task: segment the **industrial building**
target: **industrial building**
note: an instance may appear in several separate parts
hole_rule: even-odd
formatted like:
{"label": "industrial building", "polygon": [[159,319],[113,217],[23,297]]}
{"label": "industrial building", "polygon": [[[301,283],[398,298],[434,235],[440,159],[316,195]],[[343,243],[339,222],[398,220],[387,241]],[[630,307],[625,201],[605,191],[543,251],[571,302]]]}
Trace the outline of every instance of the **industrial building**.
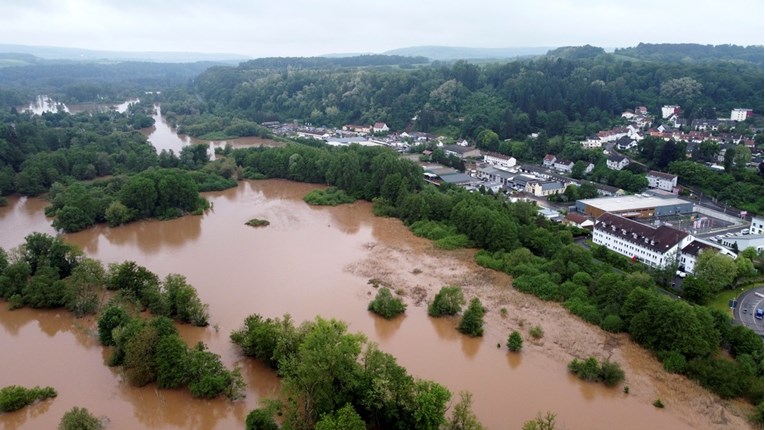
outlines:
{"label": "industrial building", "polygon": [[675,197],[650,195],[640,194],[642,195],[634,195],[614,197],[606,197],[580,200],[576,201],[576,207],[577,211],[590,217],[597,218],[606,213],[616,214],[628,218],[647,218],[659,216],[664,216],[680,214],[689,214],[693,212],[693,203]]}

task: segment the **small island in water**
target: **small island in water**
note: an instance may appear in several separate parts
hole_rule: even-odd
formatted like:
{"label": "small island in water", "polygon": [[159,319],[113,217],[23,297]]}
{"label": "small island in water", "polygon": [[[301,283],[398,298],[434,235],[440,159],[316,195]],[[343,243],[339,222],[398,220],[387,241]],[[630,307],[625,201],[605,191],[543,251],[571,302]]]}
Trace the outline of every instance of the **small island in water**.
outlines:
{"label": "small island in water", "polygon": [[254,218],[244,223],[247,225],[253,227],[264,227],[269,225],[270,223],[269,221],[255,218]]}

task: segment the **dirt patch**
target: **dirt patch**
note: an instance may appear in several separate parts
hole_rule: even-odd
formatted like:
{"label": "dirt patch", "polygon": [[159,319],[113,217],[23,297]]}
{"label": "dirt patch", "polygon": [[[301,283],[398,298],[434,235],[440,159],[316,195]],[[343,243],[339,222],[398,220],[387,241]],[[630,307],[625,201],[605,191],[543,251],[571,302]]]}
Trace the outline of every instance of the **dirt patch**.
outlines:
{"label": "dirt patch", "polygon": [[412,238],[411,243],[399,246],[379,243],[367,245],[368,254],[365,259],[347,267],[347,271],[356,275],[377,280],[394,288],[406,291],[407,300],[418,306],[425,306],[444,285],[457,285],[463,288],[467,300],[478,296],[487,310],[485,321],[485,337],[502,340],[514,329],[526,334],[532,326],[541,326],[544,336],[534,341],[529,335],[525,348],[545,355],[559,362],[564,368],[572,358],[585,358],[593,355],[599,360],[607,359],[619,362],[624,368],[631,395],[650,405],[659,397],[667,407],[667,411],[695,428],[720,430],[734,428],[749,428],[745,416],[753,409],[742,402],[722,400],[684,377],[666,372],[652,354],[632,342],[626,334],[614,334],[606,332],[573,316],[559,304],[545,301],[512,289],[512,277],[474,264],[474,250],[446,251],[435,249],[427,240]]}

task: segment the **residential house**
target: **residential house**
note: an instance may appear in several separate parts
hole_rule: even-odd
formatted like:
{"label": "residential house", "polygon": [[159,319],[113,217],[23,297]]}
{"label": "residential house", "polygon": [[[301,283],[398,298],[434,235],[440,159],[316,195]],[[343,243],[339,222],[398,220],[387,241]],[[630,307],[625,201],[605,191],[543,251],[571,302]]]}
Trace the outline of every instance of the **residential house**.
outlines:
{"label": "residential house", "polygon": [[662,118],[665,119],[669,118],[673,115],[677,115],[679,116],[681,111],[680,106],[674,105],[666,105],[661,108],[662,114]]}
{"label": "residential house", "polygon": [[484,162],[496,166],[508,168],[512,167],[516,165],[517,161],[514,157],[492,152],[487,152],[483,154],[484,158]]}
{"label": "residential house", "polygon": [[629,159],[623,156],[618,154],[613,153],[608,156],[607,161],[607,168],[614,170],[621,170],[629,164]]}
{"label": "residential house", "polygon": [[574,162],[567,160],[559,159],[554,162],[553,166],[553,169],[561,172],[568,173],[570,174],[573,168],[574,164]]}
{"label": "residential house", "polygon": [[471,157],[481,157],[481,152],[474,146],[447,145],[444,145],[443,148],[447,156],[448,155],[453,155],[459,158],[463,159]]}
{"label": "residential house", "polygon": [[676,261],[679,251],[695,238],[683,231],[664,225],[656,228],[610,213],[603,213],[596,221],[593,230],[593,243],[605,246],[611,250],[653,267],[663,267]]}
{"label": "residential house", "polygon": [[673,192],[677,186],[678,176],[666,173],[651,170],[646,176],[648,183],[649,188],[655,188],[669,192]]}
{"label": "residential house", "polygon": [[556,156],[554,155],[548,154],[544,157],[543,162],[543,166],[550,168],[552,168],[556,160]]}
{"label": "residential house", "polygon": [[526,184],[524,191],[528,193],[532,194],[538,197],[542,197],[552,195],[563,193],[565,191],[565,187],[563,183],[555,181],[533,181]]}
{"label": "residential house", "polygon": [[594,170],[595,166],[594,164],[590,162],[585,162],[587,163],[585,166],[584,172],[585,174],[589,174]]}
{"label": "residential house", "polygon": [[624,150],[628,150],[634,148],[638,146],[637,140],[626,135],[618,139],[615,144],[616,149],[624,151]]}
{"label": "residential house", "polygon": [[585,140],[580,142],[581,146],[585,149],[588,149],[601,148],[603,143],[600,138],[596,137],[589,137]]}
{"label": "residential house", "polygon": [[389,128],[386,123],[382,122],[376,122],[373,127],[372,129],[373,133],[379,133],[388,132]]}
{"label": "residential house", "polygon": [[566,224],[575,226],[581,228],[585,228],[590,229],[594,226],[594,222],[592,220],[585,216],[576,212],[567,213],[563,222]]}
{"label": "residential house", "polygon": [[691,129],[698,131],[717,131],[722,122],[716,119],[694,119],[691,123]]}
{"label": "residential house", "polygon": [[346,131],[349,131],[358,133],[367,134],[371,133],[372,129],[373,128],[368,125],[347,124],[349,125],[343,125],[342,129]]}

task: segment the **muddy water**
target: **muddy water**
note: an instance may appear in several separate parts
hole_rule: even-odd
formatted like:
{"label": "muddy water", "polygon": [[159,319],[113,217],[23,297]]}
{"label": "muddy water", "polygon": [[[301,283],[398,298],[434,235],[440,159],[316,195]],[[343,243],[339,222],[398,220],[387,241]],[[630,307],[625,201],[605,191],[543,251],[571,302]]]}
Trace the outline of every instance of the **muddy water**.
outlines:
{"label": "muddy water", "polygon": [[61,102],[57,102],[46,95],[39,95],[29,105],[17,107],[20,110],[25,110],[37,115],[47,112],[56,112],[60,109],[64,112],[74,113],[73,114],[90,111],[103,112],[113,109],[120,113],[125,113],[131,104],[138,103],[139,99],[131,99],[115,105],[96,103],[77,103],[67,105]]}
{"label": "muddy water", "polygon": [[[182,334],[188,342],[203,341],[229,365],[242,365],[248,388],[246,400],[237,403],[195,400],[183,391],[157,391],[153,387],[133,388],[120,382],[120,373],[103,365],[107,352],[96,344],[91,319],[75,320],[63,312],[15,311],[0,310],[0,342],[3,364],[0,368],[0,384],[53,385],[59,390],[59,397],[15,413],[0,415],[3,428],[53,428],[64,412],[74,406],[85,406],[98,416],[108,416],[114,428],[243,428],[246,412],[279,389],[275,375],[252,360],[242,358],[227,337],[252,312],[274,317],[289,313],[299,322],[319,315],[343,320],[396,357],[413,375],[442,382],[455,393],[466,388],[474,393],[474,408],[482,422],[492,429],[518,428],[539,411],[555,411],[567,429],[688,429],[693,428],[667,410],[657,410],[643,399],[577,380],[566,373],[565,363],[530,345],[520,354],[510,354],[495,347],[508,336],[504,330],[490,324],[483,339],[472,339],[457,334],[453,320],[428,318],[425,306],[415,306],[410,296],[407,314],[391,322],[373,316],[365,309],[373,290],[355,266],[382,249],[404,249],[410,265],[425,261],[428,243],[412,236],[397,220],[372,217],[368,202],[331,208],[310,208],[300,198],[316,186],[274,180],[242,182],[236,189],[206,194],[214,208],[205,215],[162,222],[146,221],[112,229],[99,227],[64,237],[104,263],[133,260],[161,275],[181,272],[198,290],[203,301],[210,304],[211,328],[182,327]],[[38,200],[12,200],[8,208],[0,208],[0,246],[7,248],[17,245],[28,230],[50,231]],[[243,224],[253,217],[270,220],[270,227],[255,229]],[[393,272],[403,266],[392,260],[375,262]],[[443,271],[453,270],[454,264],[445,259]]]}
{"label": "muddy water", "polygon": [[209,146],[208,152],[213,160],[216,156],[214,152],[216,148],[223,148],[227,145],[237,148],[256,146],[283,146],[283,143],[272,140],[255,137],[245,137],[233,139],[214,141],[199,139],[187,135],[177,134],[175,129],[167,121],[162,114],[160,105],[156,105],[153,117],[156,123],[152,127],[142,130],[149,140],[155,147],[158,153],[164,150],[172,151],[177,155],[183,147],[192,144],[204,144]]}

